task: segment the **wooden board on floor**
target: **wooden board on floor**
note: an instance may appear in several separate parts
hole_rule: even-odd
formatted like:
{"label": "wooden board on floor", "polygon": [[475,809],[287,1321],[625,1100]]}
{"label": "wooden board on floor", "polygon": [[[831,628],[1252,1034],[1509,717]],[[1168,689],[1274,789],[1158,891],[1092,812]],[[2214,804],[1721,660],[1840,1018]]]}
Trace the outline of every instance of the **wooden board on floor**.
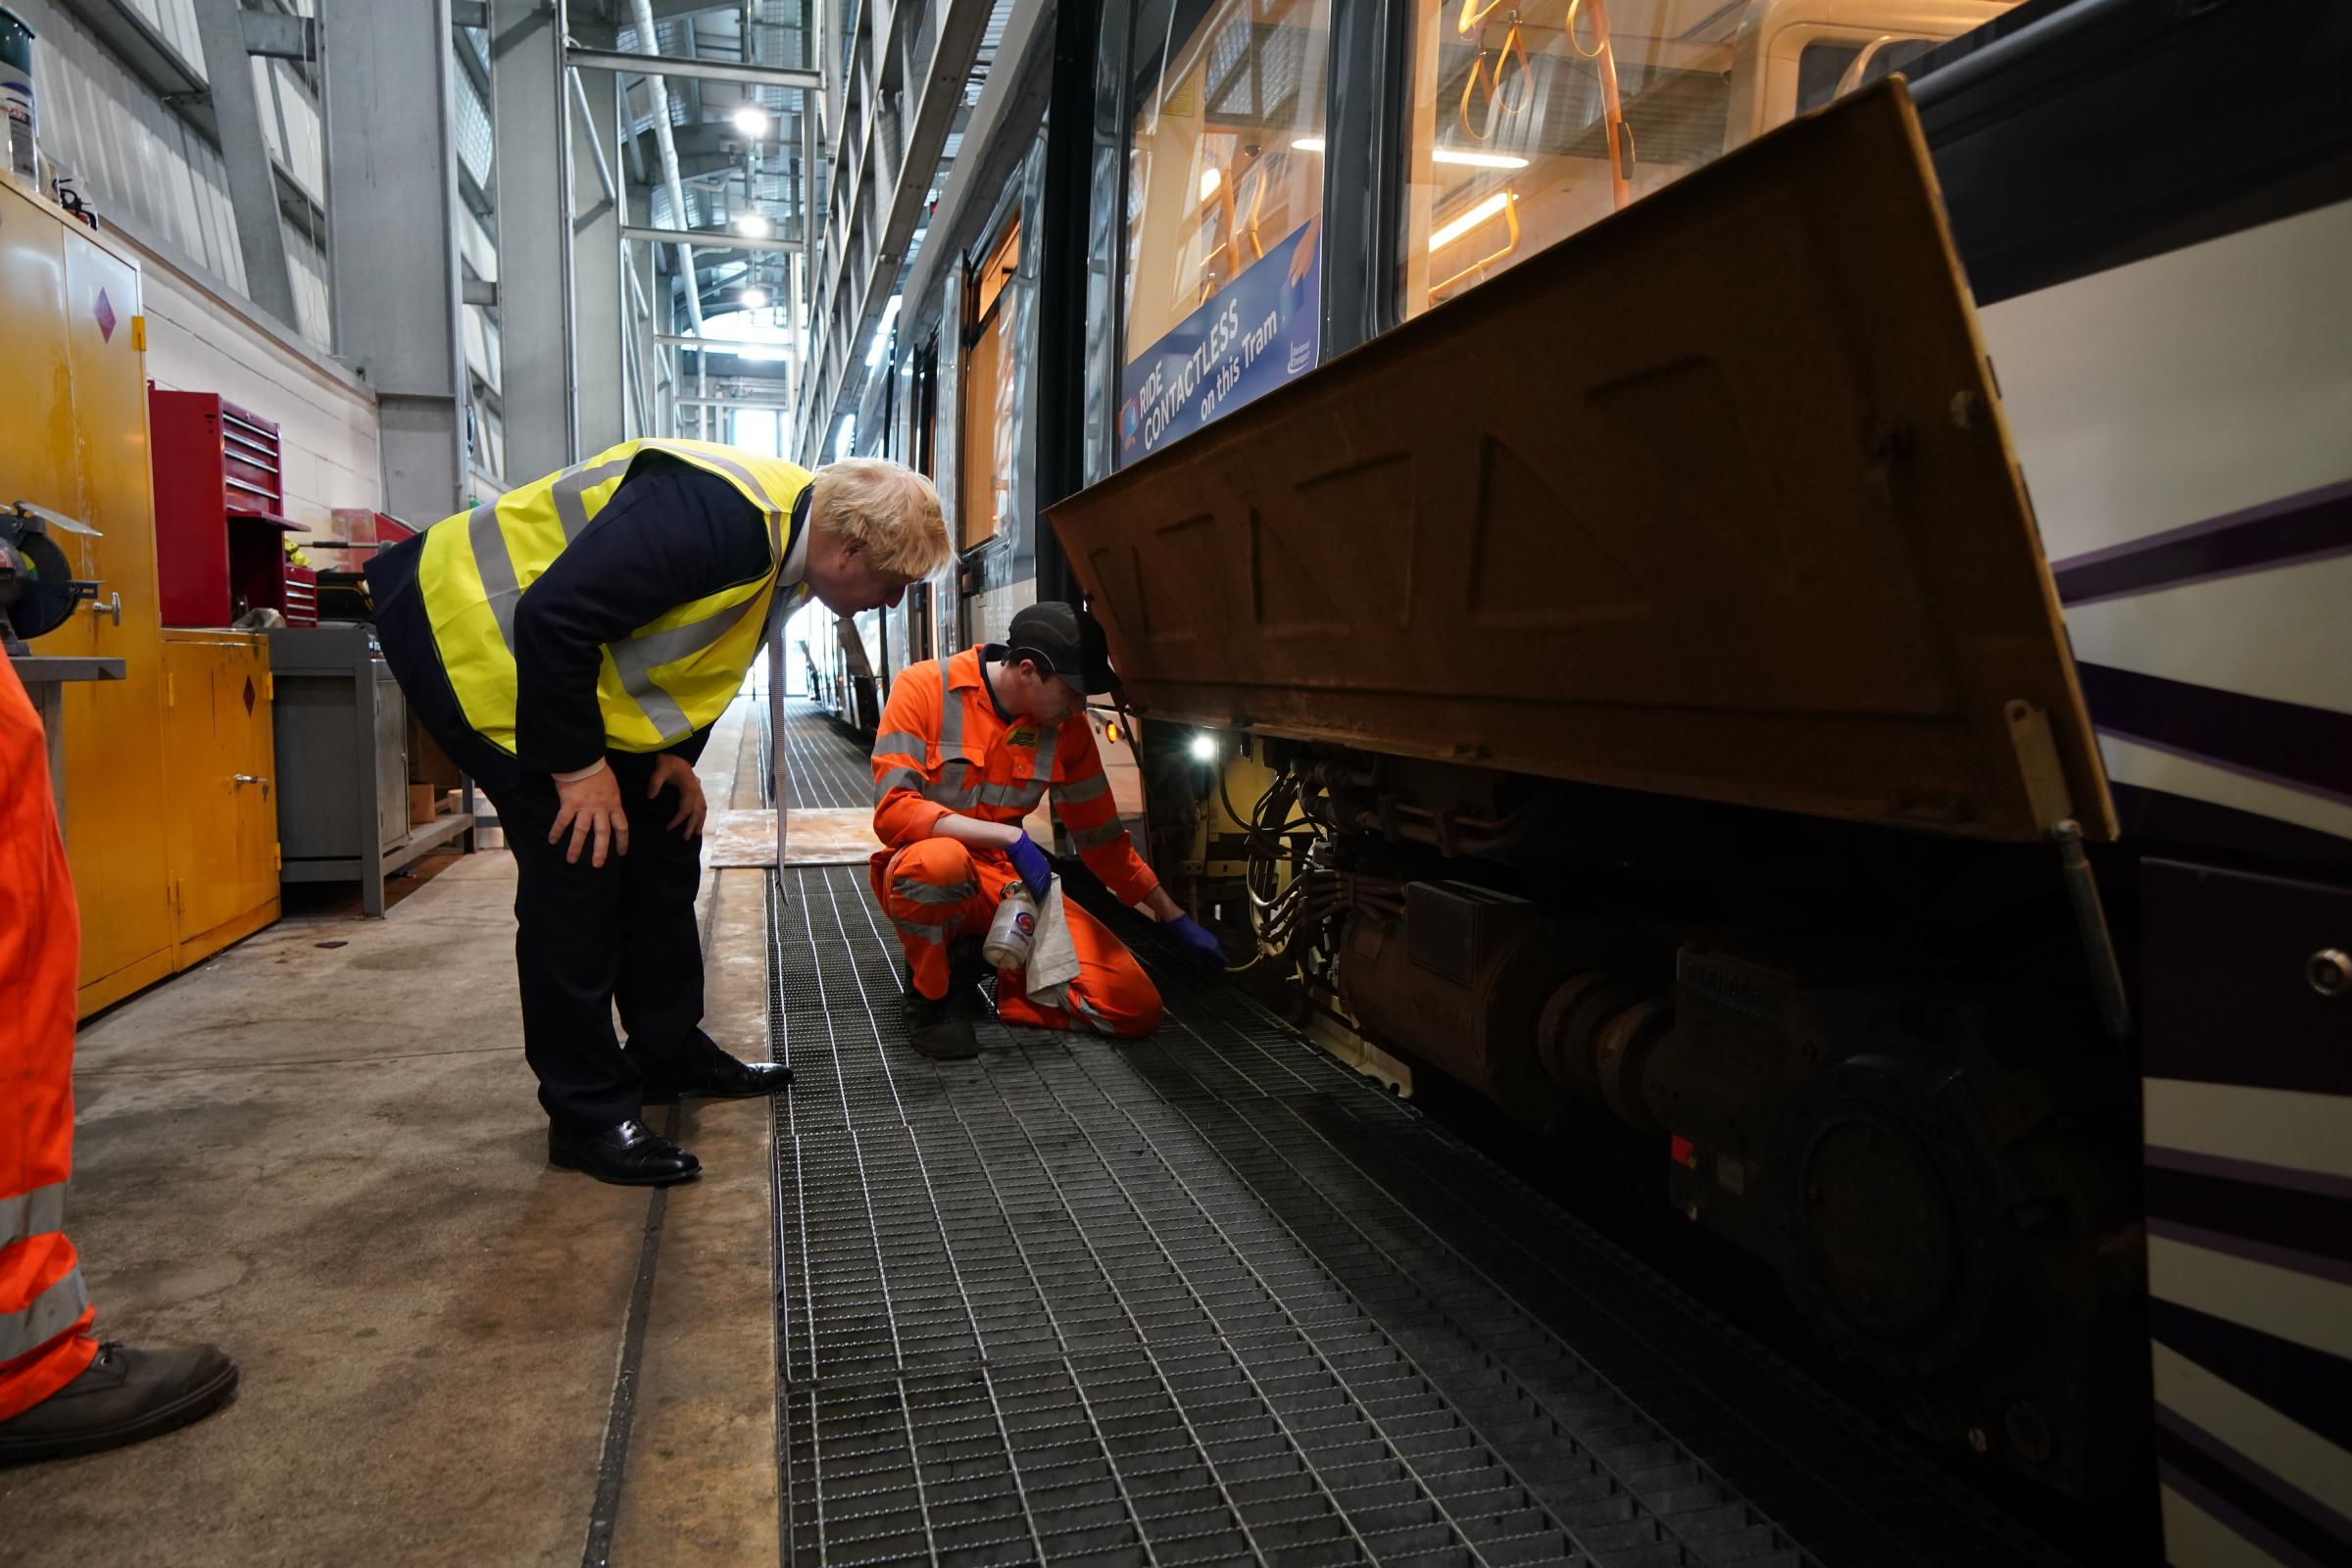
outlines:
{"label": "wooden board on floor", "polygon": [[[789,814],[785,863],[792,865],[862,864],[881,845],[872,830],[872,811],[867,808],[793,809]],[[705,862],[710,867],[771,867],[776,864],[774,817],[772,811],[737,809],[710,812],[705,824]]]}

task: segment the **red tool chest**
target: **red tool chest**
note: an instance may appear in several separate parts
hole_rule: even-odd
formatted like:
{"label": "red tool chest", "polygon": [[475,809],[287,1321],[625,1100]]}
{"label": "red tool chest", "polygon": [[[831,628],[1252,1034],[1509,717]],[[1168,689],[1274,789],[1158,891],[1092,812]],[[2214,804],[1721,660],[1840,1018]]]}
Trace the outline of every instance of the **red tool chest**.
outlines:
{"label": "red tool chest", "polygon": [[278,426],[210,393],[165,391],[149,386],[161,607],[164,623],[175,626],[225,626],[249,610],[275,609],[293,625],[317,624],[316,571],[286,564],[284,537],[302,529],[285,516]]}

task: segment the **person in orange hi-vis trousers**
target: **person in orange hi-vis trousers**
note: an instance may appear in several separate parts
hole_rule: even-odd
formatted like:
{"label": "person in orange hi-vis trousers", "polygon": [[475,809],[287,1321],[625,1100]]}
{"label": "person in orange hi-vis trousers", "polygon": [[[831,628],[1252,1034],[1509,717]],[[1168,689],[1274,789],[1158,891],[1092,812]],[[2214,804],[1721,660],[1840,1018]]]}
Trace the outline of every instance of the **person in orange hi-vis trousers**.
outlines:
{"label": "person in orange hi-vis trousers", "polygon": [[[1042,900],[1053,877],[1051,861],[1020,825],[1051,789],[1063,824],[1085,862],[1124,903],[1148,908],[1198,963],[1221,966],[1222,954],[1213,935],[1182,912],[1136,852],[1118,815],[1084,709],[1086,695],[1115,688],[1101,627],[1073,605],[1045,601],[1015,614],[1005,644],[985,646],[905,669],[893,683],[873,749],[876,834],[888,847],[871,858],[871,885],[898,934],[908,964],[907,1024],[914,1049],[938,1060],[972,1056],[978,1049],[972,1022],[986,1007],[976,988],[986,969],[977,950],[1006,887],[1017,878]],[[1160,995],[1136,960],[1106,928],[1072,903],[1064,910],[1081,973],[1067,988],[1068,1010],[1030,1000],[1019,972],[1000,972],[997,1014],[1007,1023],[1132,1037],[1150,1033],[1161,1020]]]}
{"label": "person in orange hi-vis trousers", "polygon": [[98,1342],[75,1249],[62,1227],[73,1148],[73,1081],[79,922],[52,794],[43,729],[10,660],[0,656],[0,980],[7,1002],[0,1009],[0,1465],[84,1453],[139,1441],[198,1419],[225,1402],[235,1391],[238,1369],[219,1348],[144,1349]]}

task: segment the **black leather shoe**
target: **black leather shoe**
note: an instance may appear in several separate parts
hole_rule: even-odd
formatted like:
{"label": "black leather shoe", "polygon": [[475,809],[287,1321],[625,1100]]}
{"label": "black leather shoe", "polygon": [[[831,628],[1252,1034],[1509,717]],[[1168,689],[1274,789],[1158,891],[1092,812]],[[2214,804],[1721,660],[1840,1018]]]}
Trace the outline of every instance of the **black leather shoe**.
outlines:
{"label": "black leather shoe", "polygon": [[934,1060],[970,1059],[980,1053],[972,1021],[954,1016],[948,1001],[932,1001],[909,989],[906,996],[905,1014],[913,1050]]}
{"label": "black leather shoe", "polygon": [[659,1186],[689,1180],[700,1174],[698,1157],[656,1134],[639,1121],[629,1120],[591,1133],[569,1133],[551,1125],[549,1136],[549,1161],[559,1168],[579,1170],[611,1184]]}
{"label": "black leather shoe", "polygon": [[107,1343],[80,1376],[38,1403],[0,1424],[0,1466],[90,1453],[136,1443],[192,1423],[230,1401],[240,1377],[236,1365],[219,1348],[208,1345],[184,1348],[141,1348]]}
{"label": "black leather shoe", "polygon": [[737,1099],[768,1095],[784,1090],[793,1081],[793,1069],[781,1063],[763,1062],[746,1063],[730,1057],[645,1081],[642,1094],[644,1103],[671,1103],[684,1093],[713,1099]]}

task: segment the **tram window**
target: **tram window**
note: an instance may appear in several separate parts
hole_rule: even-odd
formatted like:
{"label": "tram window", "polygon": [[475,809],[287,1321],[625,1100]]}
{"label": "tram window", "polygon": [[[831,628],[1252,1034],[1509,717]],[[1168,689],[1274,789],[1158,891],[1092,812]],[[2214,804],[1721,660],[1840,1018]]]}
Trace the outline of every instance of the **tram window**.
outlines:
{"label": "tram window", "polygon": [[1008,289],[1019,266],[1020,236],[1016,220],[972,278],[967,297],[971,303],[965,337],[966,350],[960,391],[963,406],[962,481],[959,494],[961,548],[968,549],[996,536],[1009,496],[1016,425],[1013,404],[1017,383],[1017,356],[1012,342],[1017,313],[1009,308]]}
{"label": "tram window", "polygon": [[1119,461],[1140,457],[1313,367],[1319,356],[1321,208],[1330,0],[1143,0],[1134,28],[1132,134],[1125,227],[1124,365],[1119,391]]}
{"label": "tram window", "polygon": [[1798,56],[1797,113],[1806,113],[1826,105],[1837,95],[1838,84],[1850,65],[1861,55],[1864,45],[1852,42],[1818,42],[1805,45]]}
{"label": "tram window", "polygon": [[1995,19],[2013,0],[1417,0],[1399,284],[1406,317],[1450,298],[1793,116],[1911,62],[1936,44]]}

